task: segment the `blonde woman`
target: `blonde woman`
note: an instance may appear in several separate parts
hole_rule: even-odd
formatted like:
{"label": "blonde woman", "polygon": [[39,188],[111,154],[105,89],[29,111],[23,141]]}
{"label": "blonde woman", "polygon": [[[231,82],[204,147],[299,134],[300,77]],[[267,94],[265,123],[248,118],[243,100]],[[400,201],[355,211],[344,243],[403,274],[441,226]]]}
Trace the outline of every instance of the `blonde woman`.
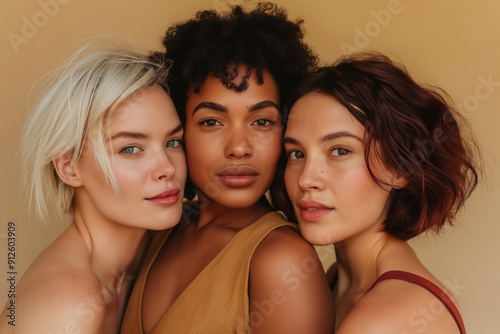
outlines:
{"label": "blonde woman", "polygon": [[1,317],[0,333],[117,333],[130,286],[147,240],[146,230],[165,229],[174,226],[181,218],[183,192],[186,174],[185,157],[182,145],[183,129],[166,87],[161,85],[167,73],[166,67],[150,61],[138,53],[125,49],[110,48],[92,51],[85,56],[75,56],[61,71],[42,97],[25,127],[22,145],[24,161],[30,194],[35,208],[41,219],[46,218],[49,208],[72,215],[72,222],[62,235],[43,251],[28,269],[18,284],[16,298],[7,302],[7,306],[15,302],[17,318],[14,326],[8,323],[7,307]]}

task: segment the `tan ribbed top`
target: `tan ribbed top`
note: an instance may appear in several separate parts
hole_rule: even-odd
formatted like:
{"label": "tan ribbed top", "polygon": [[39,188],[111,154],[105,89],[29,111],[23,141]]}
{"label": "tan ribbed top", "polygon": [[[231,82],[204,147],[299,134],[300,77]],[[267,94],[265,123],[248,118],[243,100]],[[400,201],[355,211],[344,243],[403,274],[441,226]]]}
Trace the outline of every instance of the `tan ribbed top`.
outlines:
{"label": "tan ribbed top", "polygon": [[[296,226],[285,220],[278,212],[270,212],[237,233],[215,258],[211,261],[179,296],[163,315],[150,333],[155,334],[173,333],[177,334],[186,333],[192,334],[199,333],[227,334],[248,332],[249,303],[248,294],[248,280],[251,259],[256,248],[265,237],[273,230],[282,226]],[[147,276],[154,260],[168,237],[171,229],[157,234],[153,240],[146,254],[127,307],[122,326],[121,334],[144,334],[142,323],[142,305],[144,288]]]}

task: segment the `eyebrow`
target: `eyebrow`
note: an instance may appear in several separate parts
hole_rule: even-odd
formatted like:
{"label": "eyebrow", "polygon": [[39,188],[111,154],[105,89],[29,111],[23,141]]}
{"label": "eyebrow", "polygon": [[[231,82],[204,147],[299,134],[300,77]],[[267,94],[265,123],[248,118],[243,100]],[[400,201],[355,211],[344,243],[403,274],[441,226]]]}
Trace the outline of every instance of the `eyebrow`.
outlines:
{"label": "eyebrow", "polygon": [[[115,134],[109,139],[112,140],[119,138],[124,138],[143,139],[147,138],[150,136],[147,134],[135,132],[123,131]],[[183,130],[183,128],[182,124],[179,124],[178,126],[171,130],[167,133],[167,137],[178,133]]]}
{"label": "eyebrow", "polygon": [[250,106],[249,110],[250,112],[259,110],[264,109],[270,107],[277,109],[279,112],[279,106],[275,103],[269,100],[264,100],[266,101],[262,101]]}
{"label": "eyebrow", "polygon": [[181,124],[180,123],[177,127],[169,131],[167,134],[169,136],[176,134],[183,130],[183,125]]}
{"label": "eyebrow", "polygon": [[[223,105],[217,103],[211,102],[200,102],[194,109],[192,113],[193,114],[199,110],[202,109],[208,109],[216,111],[223,112],[227,113],[228,111],[227,107]],[[274,102],[269,100],[265,100],[252,105],[248,108],[248,111],[251,112],[263,109],[270,107],[274,108],[279,111],[279,106],[275,103]]]}
{"label": "eyebrow", "polygon": [[227,112],[227,108],[224,106],[220,104],[211,102],[201,102],[195,107],[192,113],[193,114],[199,110],[202,109],[208,109],[221,112]]}
{"label": "eyebrow", "polygon": [[362,142],[362,139],[350,132],[346,131],[338,131],[340,132],[336,132],[328,134],[322,137],[320,140],[321,143],[327,142],[338,138],[346,137],[350,137]]}
{"label": "eyebrow", "polygon": [[[321,138],[319,142],[324,143],[338,138],[347,137],[353,138],[361,142],[362,142],[362,139],[350,132],[346,131],[338,131],[340,132],[336,132],[328,134],[322,137]],[[284,137],[283,142],[285,144],[290,144],[299,145],[300,143],[297,139],[290,137]]]}

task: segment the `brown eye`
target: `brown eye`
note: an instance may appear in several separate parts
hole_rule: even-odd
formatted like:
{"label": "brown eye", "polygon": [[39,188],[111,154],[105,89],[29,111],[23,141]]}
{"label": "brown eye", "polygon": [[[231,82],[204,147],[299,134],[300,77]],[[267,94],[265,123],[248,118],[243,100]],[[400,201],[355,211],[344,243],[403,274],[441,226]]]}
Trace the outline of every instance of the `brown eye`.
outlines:
{"label": "brown eye", "polygon": [[260,119],[252,123],[260,127],[265,127],[270,126],[275,124],[275,122],[269,119]]}
{"label": "brown eye", "polygon": [[294,150],[287,153],[289,161],[290,160],[295,160],[302,159],[304,158],[304,154],[302,152],[295,150]]}
{"label": "brown eye", "polygon": [[220,124],[217,120],[213,119],[205,119],[207,120],[203,120],[198,124],[201,124],[205,126],[212,127],[220,125]]}
{"label": "brown eye", "polygon": [[343,156],[348,154],[352,152],[348,149],[343,147],[338,147],[333,149],[332,148],[331,155],[336,156]]}

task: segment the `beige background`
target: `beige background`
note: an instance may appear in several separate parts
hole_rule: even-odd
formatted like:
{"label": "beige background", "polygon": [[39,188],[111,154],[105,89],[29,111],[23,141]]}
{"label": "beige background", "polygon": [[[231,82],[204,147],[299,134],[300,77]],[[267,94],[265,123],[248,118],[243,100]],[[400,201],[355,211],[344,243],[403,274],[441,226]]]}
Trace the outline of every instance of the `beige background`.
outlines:
{"label": "beige background", "polygon": [[[498,333],[500,329],[500,288],[496,285],[500,280],[500,226],[497,212],[500,202],[499,176],[500,140],[499,122],[500,90],[500,0],[369,0],[361,1],[323,0],[310,4],[297,0],[276,0],[287,8],[291,17],[301,16],[305,21],[307,40],[325,61],[333,60],[347,50],[377,50],[402,59],[416,79],[445,88],[461,107],[462,111],[473,125],[484,151],[489,179],[470,199],[457,225],[438,237],[421,237],[412,242],[423,262],[457,295],[469,333]],[[29,216],[19,188],[19,179],[27,176],[17,174],[15,158],[20,131],[32,99],[27,98],[32,84],[84,40],[97,34],[124,38],[148,49],[159,48],[161,35],[171,23],[191,16],[198,9],[222,10],[225,5],[223,0],[196,0],[179,2],[171,0],[120,1],[74,0],[2,0],[0,14],[1,55],[0,62],[0,155],[1,159],[0,212],[0,304],[4,304],[7,297],[7,250],[6,237],[8,220],[16,222],[16,279],[20,277],[34,257],[63,230],[64,223],[53,222],[44,226]],[[327,262],[331,256],[330,249],[320,249],[320,254]],[[229,0],[228,3],[243,4],[245,0]],[[245,1],[250,6],[255,2]]]}

